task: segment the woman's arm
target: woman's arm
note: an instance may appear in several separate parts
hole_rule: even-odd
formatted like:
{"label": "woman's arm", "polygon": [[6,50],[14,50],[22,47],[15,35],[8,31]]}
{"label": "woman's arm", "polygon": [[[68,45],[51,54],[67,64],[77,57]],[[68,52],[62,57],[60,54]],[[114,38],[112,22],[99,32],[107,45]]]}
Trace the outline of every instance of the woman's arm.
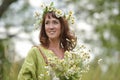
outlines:
{"label": "woman's arm", "polygon": [[26,57],[21,69],[18,76],[18,80],[37,80],[36,73],[36,65],[37,61],[35,52],[34,48],[31,48],[31,49],[28,53],[27,57]]}

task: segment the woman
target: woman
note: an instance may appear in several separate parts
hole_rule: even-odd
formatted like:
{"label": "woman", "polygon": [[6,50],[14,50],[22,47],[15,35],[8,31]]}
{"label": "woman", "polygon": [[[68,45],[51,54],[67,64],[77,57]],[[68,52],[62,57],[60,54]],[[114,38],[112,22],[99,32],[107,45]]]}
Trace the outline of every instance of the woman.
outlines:
{"label": "woman", "polygon": [[44,11],[42,18],[42,22],[40,34],[39,39],[41,44],[40,45],[36,47],[32,47],[27,56],[25,60],[18,76],[18,80],[51,80],[51,76],[46,73],[45,65],[47,65],[47,57],[57,56],[59,59],[63,59],[64,57],[64,55],[65,51],[69,51],[73,49],[76,45],[76,38],[72,32],[71,33],[69,28],[67,19],[63,16],[58,17],[58,15],[57,17],[54,10],[50,11],[46,11],[48,7],[46,7],[46,9]]}

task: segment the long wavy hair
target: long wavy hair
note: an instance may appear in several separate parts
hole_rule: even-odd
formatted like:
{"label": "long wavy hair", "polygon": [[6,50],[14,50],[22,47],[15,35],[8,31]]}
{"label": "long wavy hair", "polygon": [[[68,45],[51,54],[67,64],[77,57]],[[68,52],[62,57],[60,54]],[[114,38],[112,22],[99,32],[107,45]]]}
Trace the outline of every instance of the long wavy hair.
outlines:
{"label": "long wavy hair", "polygon": [[70,31],[70,29],[68,25],[68,21],[63,17],[61,17],[57,18],[54,12],[48,12],[43,15],[43,19],[40,32],[39,36],[39,40],[42,46],[46,47],[47,49],[49,46],[49,39],[46,33],[45,28],[45,21],[46,17],[50,18],[51,17],[58,19],[60,21],[61,27],[60,42],[60,47],[64,49],[65,51],[68,50],[68,51],[73,50],[73,49],[76,45],[77,38],[76,38],[74,33]]}

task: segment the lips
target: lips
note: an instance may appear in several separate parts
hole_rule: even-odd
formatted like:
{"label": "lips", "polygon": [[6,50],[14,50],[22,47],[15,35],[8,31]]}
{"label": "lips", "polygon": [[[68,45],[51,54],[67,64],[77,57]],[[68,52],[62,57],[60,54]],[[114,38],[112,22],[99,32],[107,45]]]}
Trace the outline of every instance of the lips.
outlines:
{"label": "lips", "polygon": [[49,31],[50,34],[54,34],[56,32],[54,31]]}

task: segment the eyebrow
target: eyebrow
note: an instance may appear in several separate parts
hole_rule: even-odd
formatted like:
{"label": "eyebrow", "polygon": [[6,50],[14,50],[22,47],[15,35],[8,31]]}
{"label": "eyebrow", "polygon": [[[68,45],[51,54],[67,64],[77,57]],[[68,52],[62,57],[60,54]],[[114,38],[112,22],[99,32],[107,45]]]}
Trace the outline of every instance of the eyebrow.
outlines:
{"label": "eyebrow", "polygon": [[[53,21],[58,21],[59,23],[59,20],[57,19],[51,19]],[[46,21],[51,20],[49,19],[44,20]]]}

